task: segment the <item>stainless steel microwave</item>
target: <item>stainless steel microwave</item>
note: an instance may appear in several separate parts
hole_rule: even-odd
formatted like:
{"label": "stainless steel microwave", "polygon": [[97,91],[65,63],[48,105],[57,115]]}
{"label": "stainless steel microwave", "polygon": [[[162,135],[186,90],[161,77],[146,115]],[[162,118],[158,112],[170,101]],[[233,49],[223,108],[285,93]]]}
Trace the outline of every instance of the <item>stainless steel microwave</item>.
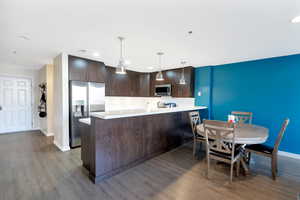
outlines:
{"label": "stainless steel microwave", "polygon": [[171,84],[165,84],[163,85],[155,85],[155,96],[171,96]]}

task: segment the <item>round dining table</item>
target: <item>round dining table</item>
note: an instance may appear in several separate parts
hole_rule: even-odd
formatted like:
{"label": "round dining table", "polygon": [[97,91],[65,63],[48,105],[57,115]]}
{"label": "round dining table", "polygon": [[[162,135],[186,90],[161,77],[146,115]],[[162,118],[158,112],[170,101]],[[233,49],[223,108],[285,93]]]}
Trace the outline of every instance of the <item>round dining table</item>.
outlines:
{"label": "round dining table", "polygon": [[[269,135],[269,131],[268,128],[252,124],[237,124],[235,130],[234,128],[235,138],[235,143],[245,145],[243,146],[254,144],[259,144],[263,143],[267,140]],[[197,133],[205,137],[204,129],[203,124],[201,124],[196,127],[197,129]],[[242,167],[244,168],[246,174],[250,173],[249,172],[249,169],[246,163],[245,158],[244,156],[241,160]]]}
{"label": "round dining table", "polygon": [[[266,141],[268,138],[269,134],[269,130],[266,128],[261,126],[250,124],[238,124],[235,129],[235,143],[238,144],[243,144],[247,145],[254,144],[260,144],[266,142]],[[205,136],[203,124],[201,124],[197,126],[197,133],[203,136]]]}

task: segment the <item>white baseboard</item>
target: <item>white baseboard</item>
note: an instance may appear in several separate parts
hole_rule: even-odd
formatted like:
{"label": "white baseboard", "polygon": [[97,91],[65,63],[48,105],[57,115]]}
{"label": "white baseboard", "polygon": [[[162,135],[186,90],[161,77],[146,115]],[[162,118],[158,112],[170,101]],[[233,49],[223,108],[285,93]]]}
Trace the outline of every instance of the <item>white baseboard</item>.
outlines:
{"label": "white baseboard", "polygon": [[58,143],[55,139],[53,143],[62,151],[65,152],[65,151],[69,151],[70,149],[70,147],[68,146],[63,146],[59,144]]}
{"label": "white baseboard", "polygon": [[8,134],[23,133],[28,133],[26,132],[30,133],[32,131],[40,131],[40,129],[38,128],[29,128],[31,129],[21,130],[8,131],[1,133],[0,132],[0,136],[2,134]]}
{"label": "white baseboard", "polygon": [[278,151],[278,155],[291,158],[298,159],[300,160],[300,154],[296,154],[283,151]]}
{"label": "white baseboard", "polygon": [[40,130],[45,136],[50,137],[48,136],[53,136],[54,134],[55,133],[50,133],[46,131],[42,130]]}

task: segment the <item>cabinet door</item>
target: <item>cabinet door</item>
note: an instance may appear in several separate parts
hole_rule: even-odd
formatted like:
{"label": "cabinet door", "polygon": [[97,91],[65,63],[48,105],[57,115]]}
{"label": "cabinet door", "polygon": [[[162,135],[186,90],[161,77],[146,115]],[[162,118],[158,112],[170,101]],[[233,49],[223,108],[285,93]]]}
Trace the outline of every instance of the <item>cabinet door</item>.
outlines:
{"label": "cabinet door", "polygon": [[87,71],[88,81],[93,82],[97,82],[101,83],[105,82],[105,78],[107,73],[106,70],[106,68],[103,62],[90,61],[88,66]]}
{"label": "cabinet door", "polygon": [[130,96],[129,94],[130,88],[128,79],[128,75],[127,74],[123,75],[117,74],[113,72],[111,76],[111,96]]}
{"label": "cabinet door", "polygon": [[182,85],[181,92],[181,96],[184,97],[194,97],[194,68],[192,67],[186,67],[184,71],[184,72],[186,83],[185,85]]}
{"label": "cabinet door", "polygon": [[139,83],[140,85],[139,78],[139,73],[135,72],[129,72],[131,71],[127,72],[128,78],[128,83],[127,83],[129,88],[128,92],[128,96],[132,96],[134,97],[139,96],[139,90],[140,86]]}
{"label": "cabinet door", "polygon": [[106,86],[106,96],[133,96],[137,97],[138,96],[149,96],[149,74],[142,74],[140,73],[127,70],[127,74],[121,75],[123,74],[116,74],[115,72],[115,68],[109,67],[107,67]]}
{"label": "cabinet door", "polygon": [[149,97],[150,95],[150,74],[146,73],[142,74],[140,74],[139,77],[139,87],[138,96],[143,97]]}
{"label": "cabinet door", "polygon": [[154,95],[155,91],[155,73],[151,73],[150,76],[150,88],[149,92],[150,92],[149,96],[152,97],[156,96]]}
{"label": "cabinet door", "polygon": [[88,62],[87,60],[72,56],[70,56],[68,57],[69,67],[69,80],[82,81],[88,81],[87,74]]}

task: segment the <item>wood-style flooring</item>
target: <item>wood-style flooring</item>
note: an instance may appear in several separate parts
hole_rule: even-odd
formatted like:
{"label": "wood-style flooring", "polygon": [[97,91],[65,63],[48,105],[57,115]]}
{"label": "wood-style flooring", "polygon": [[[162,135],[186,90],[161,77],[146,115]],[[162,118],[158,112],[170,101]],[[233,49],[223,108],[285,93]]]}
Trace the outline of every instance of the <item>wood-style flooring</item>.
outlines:
{"label": "wood-style flooring", "polygon": [[206,163],[201,154],[199,160],[192,158],[192,149],[190,145],[186,145],[157,157],[104,181],[99,184],[95,185],[88,179],[87,172],[81,165],[80,149],[75,149],[68,152],[60,152],[52,143],[53,138],[44,136],[39,132],[28,132],[12,134],[0,135],[0,200],[107,200],[137,200],[148,199],[171,200],[175,199],[186,200],[237,200],[241,199],[258,200],[292,200],[297,199],[296,195],[300,190],[300,161],[282,157],[279,158],[279,176],[276,182],[272,180],[270,172],[270,162],[266,158],[253,156],[254,161],[251,165],[251,175],[247,176],[234,177],[233,183],[229,185],[229,168],[222,164],[212,164],[210,181],[205,177]]}

